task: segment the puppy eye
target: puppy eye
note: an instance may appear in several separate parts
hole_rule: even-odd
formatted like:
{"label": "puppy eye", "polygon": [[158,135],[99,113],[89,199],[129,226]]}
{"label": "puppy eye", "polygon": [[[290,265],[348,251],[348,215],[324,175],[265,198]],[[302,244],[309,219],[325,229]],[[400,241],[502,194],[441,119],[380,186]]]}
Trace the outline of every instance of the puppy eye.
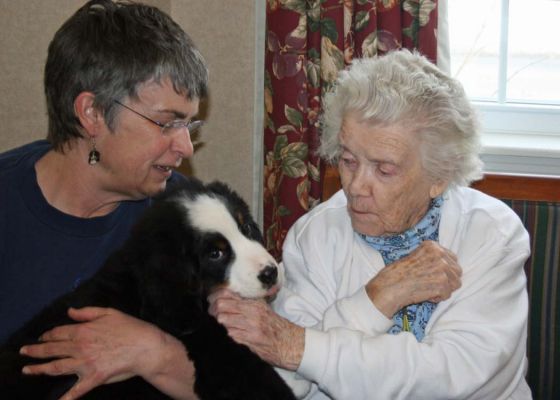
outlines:
{"label": "puppy eye", "polygon": [[221,249],[215,248],[216,249],[212,249],[209,254],[209,259],[213,261],[217,261],[223,258],[224,257],[224,253]]}

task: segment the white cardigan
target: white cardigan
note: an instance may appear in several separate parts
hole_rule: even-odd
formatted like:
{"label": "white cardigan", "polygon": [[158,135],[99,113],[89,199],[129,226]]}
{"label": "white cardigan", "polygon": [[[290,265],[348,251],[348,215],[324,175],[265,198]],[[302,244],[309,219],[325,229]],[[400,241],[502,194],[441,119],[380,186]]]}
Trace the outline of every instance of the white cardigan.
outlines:
{"label": "white cardigan", "polygon": [[[420,343],[408,331],[393,335],[385,333],[393,324],[371,303],[363,286],[385,266],[381,254],[366,244],[352,229],[344,194],[341,190],[330,199],[299,219],[287,234],[282,257],[288,281],[272,305],[277,312],[294,322],[306,327],[304,355],[296,377],[307,389],[305,399],[381,399],[385,400],[408,399],[531,399],[530,390],[525,382],[528,299],[523,266],[530,253],[528,235],[516,214],[502,202],[470,188],[452,188],[445,193],[439,235],[439,244],[455,253],[463,270],[462,285],[449,299],[438,304],[426,327],[426,335]],[[308,380],[313,382],[310,392]]]}

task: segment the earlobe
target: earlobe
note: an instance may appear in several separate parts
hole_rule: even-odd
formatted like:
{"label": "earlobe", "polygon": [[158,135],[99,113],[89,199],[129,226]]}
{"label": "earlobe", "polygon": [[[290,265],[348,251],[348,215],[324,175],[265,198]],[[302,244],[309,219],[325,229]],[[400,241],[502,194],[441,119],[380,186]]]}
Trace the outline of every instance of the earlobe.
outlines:
{"label": "earlobe", "polygon": [[430,198],[434,199],[435,198],[443,194],[448,185],[448,181],[439,180],[432,184],[430,188]]}

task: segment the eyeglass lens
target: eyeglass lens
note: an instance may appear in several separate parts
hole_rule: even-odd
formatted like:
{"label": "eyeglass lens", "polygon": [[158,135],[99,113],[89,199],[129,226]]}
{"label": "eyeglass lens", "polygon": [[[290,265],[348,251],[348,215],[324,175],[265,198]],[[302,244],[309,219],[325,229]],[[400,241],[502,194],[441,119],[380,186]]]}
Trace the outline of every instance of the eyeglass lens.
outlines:
{"label": "eyeglass lens", "polygon": [[197,131],[203,124],[203,120],[196,120],[188,122],[182,121],[173,121],[165,125],[162,129],[162,133],[165,135],[172,135],[177,132],[186,128],[191,135]]}

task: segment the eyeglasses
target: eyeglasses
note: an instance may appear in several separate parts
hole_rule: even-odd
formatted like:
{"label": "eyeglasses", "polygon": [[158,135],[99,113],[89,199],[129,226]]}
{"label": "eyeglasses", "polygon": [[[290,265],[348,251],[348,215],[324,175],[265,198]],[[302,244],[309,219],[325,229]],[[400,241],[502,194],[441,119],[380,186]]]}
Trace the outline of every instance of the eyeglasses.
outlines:
{"label": "eyeglasses", "polygon": [[203,125],[204,121],[200,120],[189,121],[189,122],[182,120],[175,120],[165,123],[160,122],[152,119],[144,115],[129,107],[117,100],[114,100],[115,103],[121,106],[156,125],[161,128],[162,135],[167,136],[171,136],[175,133],[180,131],[186,128],[188,130],[189,134],[193,134],[195,132]]}

